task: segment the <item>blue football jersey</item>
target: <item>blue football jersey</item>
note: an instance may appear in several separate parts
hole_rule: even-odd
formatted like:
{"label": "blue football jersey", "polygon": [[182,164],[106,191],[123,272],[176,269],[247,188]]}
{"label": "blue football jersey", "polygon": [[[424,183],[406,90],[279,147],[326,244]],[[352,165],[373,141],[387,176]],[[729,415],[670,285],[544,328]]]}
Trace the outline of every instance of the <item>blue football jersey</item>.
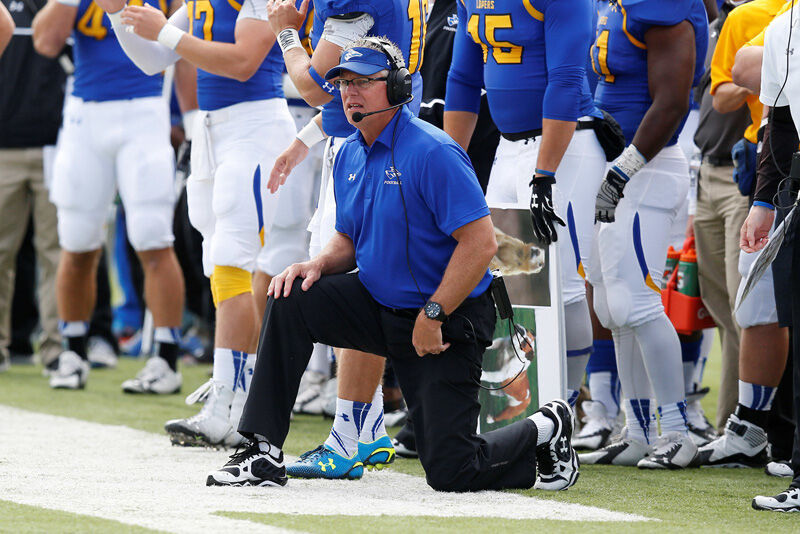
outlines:
{"label": "blue football jersey", "polygon": [[[367,13],[373,18],[374,24],[368,33],[369,36],[384,36],[396,44],[401,50],[408,69],[412,76],[414,100],[408,105],[414,114],[418,114],[422,95],[422,80],[419,70],[423,59],[424,43],[429,0],[316,0],[311,43],[315,49],[322,34],[327,18],[338,15],[360,12]],[[347,121],[338,91],[332,100],[323,106],[323,129],[328,136],[347,137],[356,130]]]}
{"label": "blue football jersey", "polygon": [[[119,44],[111,26],[111,22],[100,7],[92,0],[81,0],[77,13],[75,26],[72,33],[74,42],[73,53],[75,65],[74,82],[72,94],[86,101],[104,101],[156,96],[161,95],[163,75],[147,76],[129,59]],[[167,12],[166,0],[147,0],[143,2]],[[143,5],[142,0],[132,0],[129,5]]]}
{"label": "blue football jersey", "polygon": [[[693,85],[698,83],[704,72],[704,63],[708,42],[708,25],[706,13],[702,0],[617,0],[612,2],[601,2],[595,40],[591,53],[593,69],[600,77],[595,96],[597,106],[613,115],[622,127],[627,143],[631,142],[642,119],[652,103],[648,84],[647,63],[647,49],[644,39],[645,31],[654,26],[672,26],[686,20],[694,27],[696,52]],[[675,144],[683,124],[681,124],[667,145]]]}
{"label": "blue football jersey", "polygon": [[[284,97],[282,85],[283,60],[281,51],[277,43],[270,50],[265,59],[252,77],[244,82],[210,73],[198,68],[197,79],[198,102],[200,109],[210,111],[242,102]],[[242,5],[235,0],[190,0],[186,2],[192,35],[205,40],[228,43],[235,43],[235,27]]]}
{"label": "blue football jersey", "polygon": [[486,88],[492,118],[502,133],[519,133],[542,128],[542,118],[571,121],[586,115],[599,115],[593,104],[586,73],[587,58],[593,35],[593,7],[590,0],[459,0],[458,7],[459,26],[453,53],[453,60],[449,74],[446,110],[477,111],[478,95],[482,84]]}

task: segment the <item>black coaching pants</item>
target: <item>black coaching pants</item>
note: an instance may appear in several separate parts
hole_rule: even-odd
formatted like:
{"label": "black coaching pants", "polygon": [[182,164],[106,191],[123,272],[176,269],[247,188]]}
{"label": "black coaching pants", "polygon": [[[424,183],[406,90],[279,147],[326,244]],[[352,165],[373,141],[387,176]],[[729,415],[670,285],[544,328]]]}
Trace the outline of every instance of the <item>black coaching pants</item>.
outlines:
{"label": "black coaching pants", "polygon": [[411,342],[416,310],[391,310],[376,302],[354,274],[324,276],[307,291],[300,289],[301,280],[296,280],[289,298],[269,299],[262,327],[254,376],[239,428],[243,435],[261,434],[277,447],[283,447],[289,428],[290,415],[302,375],[308,363],[315,342],[377,354],[390,359],[414,421],[417,449],[430,486],[441,491],[471,491],[508,488],[529,488],[534,484],[536,474],[535,451],[537,432],[534,423],[527,419],[486,434],[476,435],[479,411],[478,394],[483,352],[492,338],[495,321],[494,305],[488,291],[482,296],[466,300],[453,314],[443,329],[443,336],[452,346],[440,355],[417,356]]}

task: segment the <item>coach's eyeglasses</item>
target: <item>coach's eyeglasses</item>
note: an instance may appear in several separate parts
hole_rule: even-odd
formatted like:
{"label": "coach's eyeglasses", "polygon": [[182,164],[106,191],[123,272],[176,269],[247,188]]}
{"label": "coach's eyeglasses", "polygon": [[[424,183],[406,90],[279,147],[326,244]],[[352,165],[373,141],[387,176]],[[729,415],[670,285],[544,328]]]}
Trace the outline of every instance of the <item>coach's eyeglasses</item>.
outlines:
{"label": "coach's eyeglasses", "polygon": [[340,92],[344,91],[349,85],[354,85],[358,89],[367,89],[376,81],[385,81],[389,78],[385,77],[376,77],[372,78],[368,77],[359,77],[352,79],[339,78],[333,81],[334,84]]}

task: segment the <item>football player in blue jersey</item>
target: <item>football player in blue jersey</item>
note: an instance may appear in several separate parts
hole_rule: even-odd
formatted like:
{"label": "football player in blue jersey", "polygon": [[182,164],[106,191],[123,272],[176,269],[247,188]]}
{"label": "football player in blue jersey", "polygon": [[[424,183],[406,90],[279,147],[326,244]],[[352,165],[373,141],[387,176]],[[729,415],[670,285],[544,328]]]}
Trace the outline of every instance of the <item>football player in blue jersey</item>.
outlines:
{"label": "football player in blue jersey", "polygon": [[[627,424],[623,439],[601,450],[580,456],[585,463],[609,463],[657,469],[687,467],[698,450],[688,435],[679,337],[663,310],[659,285],[665,263],[671,224],[686,197],[689,185],[688,163],[676,141],[689,108],[690,89],[701,79],[708,38],[708,24],[702,0],[678,0],[666,3],[655,0],[614,0],[601,3],[595,42],[591,51],[594,69],[601,78],[596,91],[596,105],[618,118],[628,145],[611,166],[597,196],[594,215],[602,223],[595,243],[598,260],[591,265],[589,279],[594,288],[594,307],[600,321],[613,332]],[[654,396],[660,418],[661,434],[656,440],[655,421],[650,399]]]}
{"label": "football player in blue jersey", "polygon": [[167,20],[162,13],[150,8],[126,4],[121,0],[98,0],[108,12],[126,54],[146,73],[158,72],[182,57],[198,67],[197,92],[200,111],[194,125],[192,152],[192,173],[187,182],[189,220],[203,234],[203,260],[217,310],[213,377],[186,400],[206,400],[199,414],[188,419],[168,421],[165,427],[174,443],[234,446],[244,440],[236,431],[252,373],[257,341],[257,313],[252,292],[252,276],[260,249],[277,210],[278,197],[266,194],[266,174],[280,151],[276,140],[290,138],[296,131],[283,94],[281,55],[266,19],[266,7],[262,0],[246,0],[241,4],[224,0],[201,0],[188,2]]}
{"label": "football player in blue jersey", "polygon": [[485,86],[492,116],[502,134],[487,190],[488,204],[509,203],[529,204],[535,234],[545,245],[557,240],[560,259],[564,308],[568,374],[567,383],[569,403],[574,405],[592,347],[592,332],[584,279],[593,237],[593,203],[603,177],[606,157],[594,131],[595,121],[603,121],[603,114],[594,106],[586,75],[586,65],[593,32],[591,2],[554,0],[495,0],[489,2],[459,1],[458,14],[460,22],[454,46],[453,60],[448,77],[444,119],[444,129],[466,149],[477,119],[481,88]]}
{"label": "football player in blue jersey", "polygon": [[[148,76],[138,70],[125,56],[100,7],[91,0],[52,0],[33,21],[34,45],[40,53],[53,57],[59,54],[69,36],[73,37],[75,68],[73,90],[65,103],[63,127],[54,164],[54,174],[51,197],[57,207],[59,241],[63,250],[57,273],[57,299],[61,330],[67,349],[59,356],[58,367],[50,375],[50,387],[74,389],[85,387],[89,366],[87,359],[87,331],[96,296],[95,275],[103,242],[108,211],[118,190],[126,211],[128,235],[141,260],[145,275],[145,299],[154,319],[157,350],[136,378],[122,384],[125,392],[170,394],[181,390],[181,377],[176,368],[184,289],[183,278],[173,250],[172,218],[175,199],[173,154],[169,137],[168,103],[162,98],[162,76]],[[166,1],[146,0],[153,11],[166,10]]]}
{"label": "football player in blue jersey", "polygon": [[[307,8],[305,2],[298,6],[276,0],[269,0],[269,20],[283,51],[287,71],[302,97],[311,105],[323,105],[323,112],[305,127],[278,160],[270,179],[270,190],[276,190],[284,182],[294,166],[305,157],[309,146],[327,138],[318,206],[310,225],[311,235],[310,256],[316,256],[335,233],[335,202],[331,177],[336,152],[355,128],[347,122],[340,95],[333,85],[321,77],[331,68],[339,63],[341,51],[347,45],[366,36],[382,36],[400,44],[402,57],[395,58],[406,66],[411,75],[414,98],[409,104],[414,113],[418,113],[422,84],[419,68],[422,62],[428,4],[427,0],[315,1],[312,35],[313,55],[302,46],[298,32],[303,30]],[[317,476],[331,478],[319,468],[330,458],[341,463],[363,461],[365,465],[380,467],[393,461],[394,451],[383,424],[383,396],[380,381],[384,368],[385,358],[350,350],[339,350],[338,355],[338,389],[336,413],[332,430],[324,445],[286,469],[289,474],[303,472],[305,477],[316,470]],[[248,413],[246,409],[241,428],[246,431]],[[355,417],[354,413],[367,414],[365,418]]]}

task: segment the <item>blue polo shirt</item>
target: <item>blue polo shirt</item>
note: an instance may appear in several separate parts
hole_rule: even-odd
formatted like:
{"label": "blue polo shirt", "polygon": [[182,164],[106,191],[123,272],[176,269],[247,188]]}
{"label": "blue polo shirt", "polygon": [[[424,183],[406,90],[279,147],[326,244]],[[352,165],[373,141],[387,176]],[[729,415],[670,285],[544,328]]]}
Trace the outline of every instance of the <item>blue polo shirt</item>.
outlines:
{"label": "blue polo shirt", "polygon": [[[381,133],[370,148],[358,131],[347,138],[337,155],[333,173],[336,202],[336,230],[349,236],[355,245],[355,255],[361,282],[379,303],[392,308],[417,308],[423,306],[440,284],[457,242],[451,235],[457,229],[490,213],[471,164],[465,152],[443,131],[417,118],[404,105]],[[491,276],[488,270],[469,297],[479,296],[488,288]],[[402,180],[402,190],[408,214],[408,257],[406,250],[406,221],[398,178]],[[422,293],[422,299],[409,271],[407,258]],[[394,169],[391,150],[393,134],[394,138]]]}

